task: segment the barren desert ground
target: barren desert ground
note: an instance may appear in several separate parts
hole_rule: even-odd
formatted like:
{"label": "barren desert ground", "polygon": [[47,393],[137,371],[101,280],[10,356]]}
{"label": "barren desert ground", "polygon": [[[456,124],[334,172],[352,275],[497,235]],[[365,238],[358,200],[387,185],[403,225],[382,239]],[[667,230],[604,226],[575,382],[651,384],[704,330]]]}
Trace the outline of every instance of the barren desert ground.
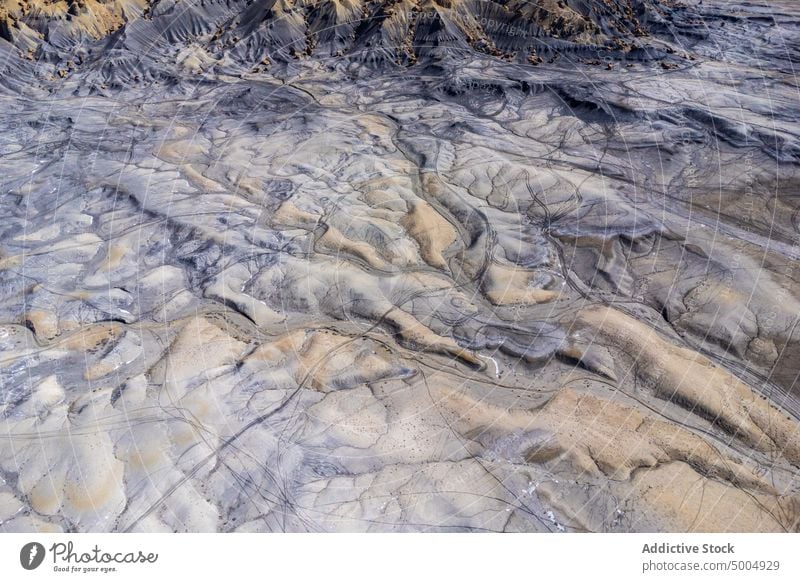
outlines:
{"label": "barren desert ground", "polygon": [[520,531],[584,532],[799,531],[800,512],[800,3],[788,0],[0,0],[0,532]]}

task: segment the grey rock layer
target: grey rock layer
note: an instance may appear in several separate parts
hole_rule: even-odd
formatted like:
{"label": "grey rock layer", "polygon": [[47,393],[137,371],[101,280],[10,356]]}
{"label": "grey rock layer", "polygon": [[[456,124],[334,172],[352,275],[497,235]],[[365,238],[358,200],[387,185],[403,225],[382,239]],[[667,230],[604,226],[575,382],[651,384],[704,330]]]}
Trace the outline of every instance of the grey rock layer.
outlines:
{"label": "grey rock layer", "polygon": [[793,2],[422,2],[149,2],[141,1],[8,2],[0,13],[0,531],[797,531],[800,512],[798,215],[800,104],[796,76],[800,13]]}

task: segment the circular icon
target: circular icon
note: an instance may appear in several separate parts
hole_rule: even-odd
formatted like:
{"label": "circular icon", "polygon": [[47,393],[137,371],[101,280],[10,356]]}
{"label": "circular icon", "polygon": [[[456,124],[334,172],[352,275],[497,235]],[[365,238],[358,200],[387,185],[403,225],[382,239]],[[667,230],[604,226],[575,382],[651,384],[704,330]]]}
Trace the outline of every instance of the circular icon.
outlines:
{"label": "circular icon", "polygon": [[23,568],[27,570],[33,570],[40,566],[44,559],[45,555],[45,549],[43,545],[37,542],[30,542],[23,546],[20,552],[20,562]]}

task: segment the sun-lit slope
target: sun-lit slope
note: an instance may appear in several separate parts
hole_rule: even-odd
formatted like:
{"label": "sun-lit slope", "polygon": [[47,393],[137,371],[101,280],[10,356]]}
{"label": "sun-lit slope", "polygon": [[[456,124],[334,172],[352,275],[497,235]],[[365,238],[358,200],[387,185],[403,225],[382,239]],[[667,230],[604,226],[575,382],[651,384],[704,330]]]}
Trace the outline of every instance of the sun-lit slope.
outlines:
{"label": "sun-lit slope", "polygon": [[230,54],[231,58],[254,65],[267,60],[298,58],[313,55],[323,58],[347,55],[367,61],[409,64],[427,56],[475,50],[517,62],[537,62],[559,51],[602,47],[611,50],[628,50],[637,45],[637,39],[647,35],[649,26],[664,19],[658,3],[635,0],[610,0],[599,2],[544,0],[533,2],[516,0],[390,0],[381,2],[357,0],[275,0],[190,3],[179,0],[116,0],[40,1],[4,0],[0,6],[0,36],[32,59],[68,51],[71,45],[86,38],[96,40],[108,38],[113,42],[141,43],[138,48],[151,51],[164,42],[197,41],[210,52]]}

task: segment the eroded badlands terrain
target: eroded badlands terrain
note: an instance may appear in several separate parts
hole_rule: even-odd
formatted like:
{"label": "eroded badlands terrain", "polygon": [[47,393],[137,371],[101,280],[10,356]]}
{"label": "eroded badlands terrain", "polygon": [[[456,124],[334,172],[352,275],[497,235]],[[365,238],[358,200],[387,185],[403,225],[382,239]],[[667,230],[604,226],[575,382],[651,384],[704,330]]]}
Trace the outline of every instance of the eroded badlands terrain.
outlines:
{"label": "eroded badlands terrain", "polygon": [[276,1],[2,0],[0,21],[0,531],[798,531],[800,516],[800,329],[800,93],[795,75],[800,55],[800,9],[794,1],[738,2],[363,0]]}

